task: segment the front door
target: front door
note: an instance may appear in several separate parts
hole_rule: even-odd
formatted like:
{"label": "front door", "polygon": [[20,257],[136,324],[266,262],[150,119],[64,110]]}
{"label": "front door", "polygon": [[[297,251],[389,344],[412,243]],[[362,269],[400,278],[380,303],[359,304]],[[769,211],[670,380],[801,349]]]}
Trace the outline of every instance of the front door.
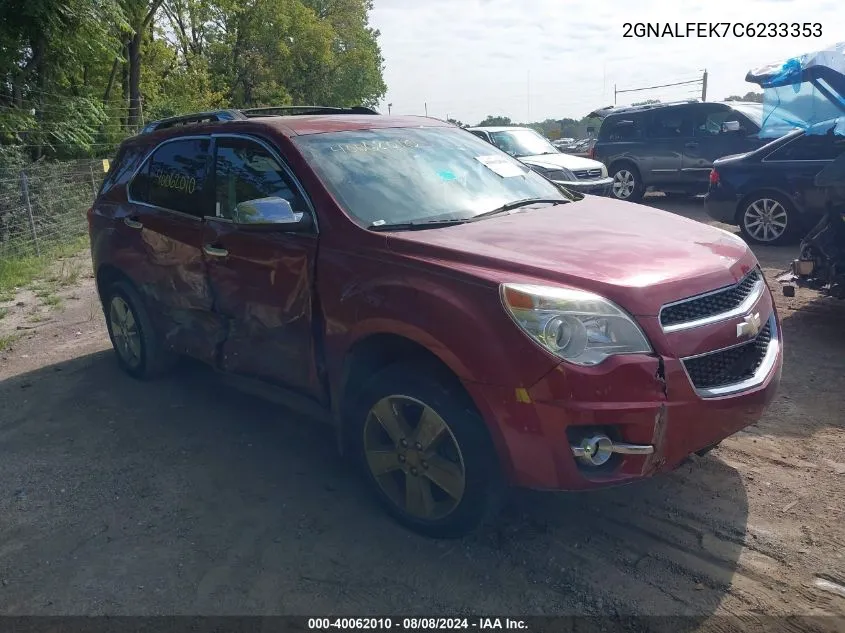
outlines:
{"label": "front door", "polygon": [[227,371],[260,379],[316,396],[320,393],[317,371],[313,325],[313,279],[317,245],[316,231],[310,234],[288,233],[268,227],[240,226],[235,208],[239,203],[276,196],[287,199],[296,213],[314,213],[303,191],[284,162],[267,144],[246,137],[215,135],[215,215],[205,221],[204,251],[209,277],[215,298],[215,310],[228,321],[228,332],[222,351],[220,367]]}
{"label": "front door", "polygon": [[692,187],[705,192],[708,186],[710,172],[716,159],[735,154],[740,154],[751,150],[758,146],[757,135],[759,128],[751,121],[733,109],[714,105],[703,104],[692,109],[694,118],[693,137],[685,142],[682,169],[683,181]]}
{"label": "front door", "polygon": [[159,144],[129,184],[129,203],[122,210],[116,226],[127,236],[123,243],[133,246],[123,249],[124,268],[129,271],[148,306],[156,327],[168,347],[178,352],[213,363],[222,331],[222,321],[212,312],[213,300],[202,253],[203,237],[203,218],[210,210],[209,172],[211,139],[207,137],[183,137]]}

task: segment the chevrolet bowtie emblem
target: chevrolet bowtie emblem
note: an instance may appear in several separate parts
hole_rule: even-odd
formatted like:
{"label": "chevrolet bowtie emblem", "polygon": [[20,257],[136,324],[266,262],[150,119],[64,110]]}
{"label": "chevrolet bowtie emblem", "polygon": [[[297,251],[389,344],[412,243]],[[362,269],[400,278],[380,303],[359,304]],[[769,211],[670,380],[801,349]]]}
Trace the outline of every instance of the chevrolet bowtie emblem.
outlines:
{"label": "chevrolet bowtie emblem", "polygon": [[745,336],[756,336],[759,332],[761,328],[761,320],[759,312],[745,316],[742,322],[737,324],[736,331],[737,338],[741,338]]}

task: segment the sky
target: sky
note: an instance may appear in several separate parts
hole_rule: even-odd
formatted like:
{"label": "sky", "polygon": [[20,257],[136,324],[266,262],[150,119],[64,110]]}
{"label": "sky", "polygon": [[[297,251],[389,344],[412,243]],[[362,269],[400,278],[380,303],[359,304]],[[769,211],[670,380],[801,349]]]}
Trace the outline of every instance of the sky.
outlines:
{"label": "sky", "polygon": [[[583,117],[593,109],[614,104],[614,84],[620,90],[701,79],[703,69],[708,71],[707,101],[715,101],[760,88],[743,80],[750,69],[825,47],[845,39],[845,22],[841,3],[834,0],[713,0],[708,2],[677,0],[375,0],[370,24],[379,29],[388,90],[379,110],[396,114],[426,114],[440,118],[452,117],[472,125],[490,115],[504,115],[518,122]],[[732,23],[771,23],[821,25],[822,37],[633,38],[623,38],[626,23],[677,23],[683,32],[687,23]],[[701,97],[700,83],[663,89],[618,94],[619,105],[647,99],[676,100]]]}

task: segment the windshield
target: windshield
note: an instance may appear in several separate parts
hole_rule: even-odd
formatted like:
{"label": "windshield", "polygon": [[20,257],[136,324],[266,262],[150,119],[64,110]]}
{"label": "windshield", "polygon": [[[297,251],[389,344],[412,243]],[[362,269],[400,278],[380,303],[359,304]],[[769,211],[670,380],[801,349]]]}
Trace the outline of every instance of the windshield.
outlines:
{"label": "windshield", "polygon": [[522,164],[464,130],[444,127],[394,128],[326,133],[295,137],[293,140],[323,182],[349,215],[365,226],[446,219],[466,219],[518,200],[533,198],[569,200],[557,187]]}
{"label": "windshield", "polygon": [[558,150],[546,139],[534,130],[514,130],[491,132],[491,137],[494,144],[500,149],[513,156],[520,157],[547,154],[559,154]]}
{"label": "windshield", "polygon": [[764,138],[778,138],[800,127],[798,118],[787,110],[783,108],[775,110],[762,104],[731,104],[732,107],[747,117],[760,128],[759,137]]}

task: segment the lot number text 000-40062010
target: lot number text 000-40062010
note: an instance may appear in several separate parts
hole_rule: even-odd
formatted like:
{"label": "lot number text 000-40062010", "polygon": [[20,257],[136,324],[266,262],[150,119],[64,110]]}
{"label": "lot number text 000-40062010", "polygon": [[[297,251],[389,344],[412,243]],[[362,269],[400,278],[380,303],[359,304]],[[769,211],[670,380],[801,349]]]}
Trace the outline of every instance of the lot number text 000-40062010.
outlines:
{"label": "lot number text 000-40062010", "polygon": [[423,631],[448,630],[527,630],[527,625],[523,620],[507,618],[443,618],[431,617],[389,618],[309,618],[307,625],[309,630],[318,631],[326,631],[347,629],[370,630]]}
{"label": "lot number text 000-40062010", "polygon": [[728,37],[747,38],[823,37],[822,24],[817,22],[751,22],[747,23],[737,22],[707,22],[669,23],[657,22],[635,23],[626,22],[622,24],[624,38],[724,38]]}

